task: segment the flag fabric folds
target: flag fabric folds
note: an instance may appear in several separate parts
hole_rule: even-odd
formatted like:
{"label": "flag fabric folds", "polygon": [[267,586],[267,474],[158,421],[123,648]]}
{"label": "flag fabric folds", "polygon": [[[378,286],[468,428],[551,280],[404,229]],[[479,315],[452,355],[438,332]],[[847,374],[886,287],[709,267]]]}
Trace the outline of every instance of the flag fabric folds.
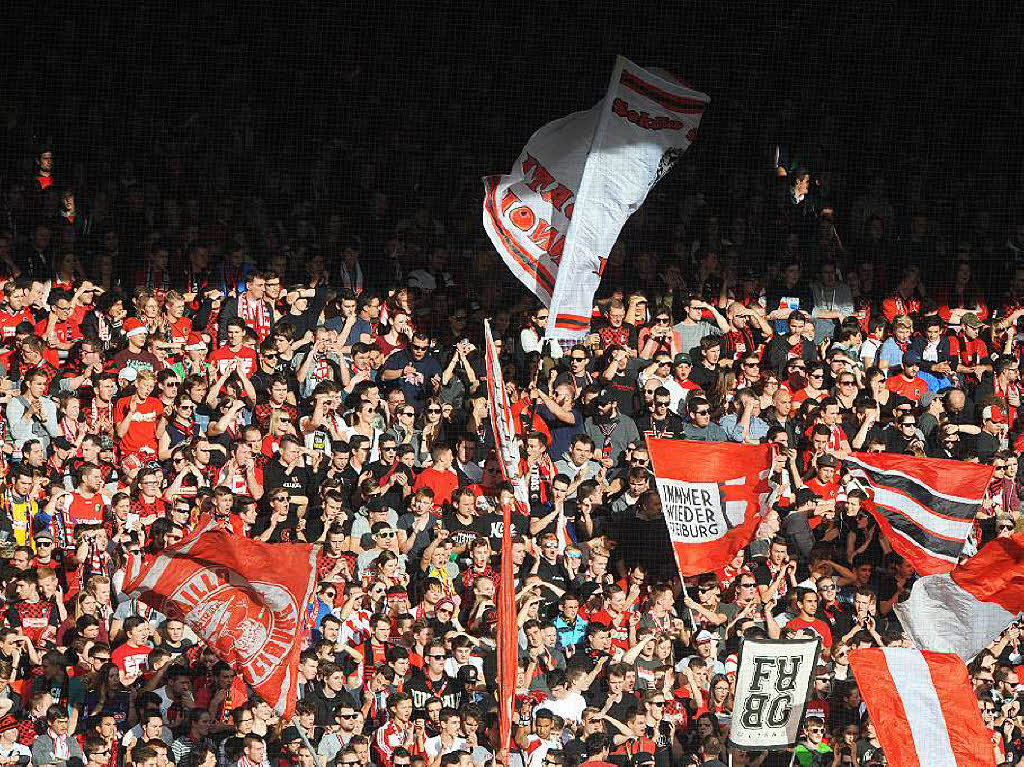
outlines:
{"label": "flag fabric folds", "polygon": [[684,85],[670,75],[648,71],[619,56],[605,98],[595,106],[548,123],[533,134],[508,175],[484,178],[483,226],[499,254],[517,278],[550,308],[547,337],[569,340],[581,338],[589,328],[593,300],[608,255],[628,217],[639,208],[651,189],[693,141],[709,97]]}
{"label": "flag fabric folds", "polygon": [[997,538],[988,544],[976,555],[949,573],[922,577],[915,582],[907,600],[894,606],[896,613],[907,634],[919,649],[956,654],[968,662],[1003,632],[1024,610],[1024,536],[1018,534],[1007,538]]}
{"label": "flag fabric folds", "polygon": [[995,767],[995,758],[990,734],[982,719],[966,666],[960,657],[950,654],[923,652],[907,648],[852,649],[849,656],[850,665],[875,728],[888,764],[892,767]]}
{"label": "flag fabric folds", "polygon": [[649,438],[647,444],[667,526],[680,573],[685,577],[725,567],[738,551],[752,540],[769,498],[768,478],[771,467],[771,446]]}
{"label": "flag fabric folds", "polygon": [[735,694],[728,739],[731,746],[745,750],[757,750],[788,747],[796,744],[815,673],[821,642],[819,636],[811,640],[766,640],[744,639],[741,644],[737,664]]}
{"label": "flag fabric folds", "polygon": [[[499,724],[500,748],[507,754],[511,746],[511,730],[518,664],[517,618],[515,604],[511,533],[511,508],[509,504],[502,504],[503,531],[500,570],[501,574],[497,608]],[[511,408],[489,322],[485,321],[485,347],[489,412],[502,476],[513,485],[516,503],[524,513],[528,513],[529,499],[525,478],[519,474],[520,455]]]}
{"label": "flag fabric folds", "polygon": [[890,454],[869,454],[855,453],[844,459],[844,466],[852,478],[858,482],[868,495],[867,510],[872,514],[895,551],[913,564],[917,573],[924,575],[947,573],[955,567],[964,545],[971,532],[992,473],[992,467],[968,462]]}
{"label": "flag fabric folds", "polygon": [[122,591],[167,616],[180,618],[213,649],[218,657],[233,667],[261,698],[287,719],[293,714],[297,693],[299,655],[304,637],[306,606],[312,596],[316,570],[316,548],[310,544],[269,544],[244,538],[220,528],[211,518],[206,518],[187,539],[154,555],[130,557]]}

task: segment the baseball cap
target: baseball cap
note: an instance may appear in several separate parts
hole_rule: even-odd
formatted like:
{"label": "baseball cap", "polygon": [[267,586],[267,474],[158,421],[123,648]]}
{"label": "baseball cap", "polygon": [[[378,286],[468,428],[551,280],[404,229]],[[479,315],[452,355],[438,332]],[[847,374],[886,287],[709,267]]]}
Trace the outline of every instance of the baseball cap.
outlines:
{"label": "baseball cap", "polygon": [[124,367],[118,372],[118,378],[128,383],[132,383],[137,379],[138,371],[132,367]]}
{"label": "baseball cap", "polygon": [[824,454],[818,458],[817,465],[820,467],[830,467],[834,468],[837,467],[837,461],[835,456],[831,454]]}
{"label": "baseball cap", "polygon": [[[795,500],[794,505],[796,509],[808,503],[817,502],[818,497],[811,488],[801,487],[795,491]],[[821,465],[819,458],[819,465]]]}
{"label": "baseball cap", "polygon": [[982,415],[983,420],[990,420],[998,424],[1006,423],[1006,418],[1002,409],[999,406],[991,405],[984,408]]}
{"label": "baseball cap", "polygon": [[293,725],[284,728],[281,733],[280,740],[283,746],[291,742],[302,739],[301,738],[297,727]]}
{"label": "baseball cap", "polygon": [[935,392],[928,390],[922,394],[919,400],[920,405],[923,409],[927,409],[935,398],[936,396]]}
{"label": "baseball cap", "polygon": [[681,364],[692,364],[689,353],[684,352],[680,352],[675,355],[672,363],[676,365]]}
{"label": "baseball cap", "polygon": [[41,530],[33,536],[36,541],[45,540],[52,542],[53,538],[51,532],[48,530]]}
{"label": "baseball cap", "polygon": [[921,356],[916,350],[910,350],[903,354],[903,367],[912,366],[919,366],[921,362]]}
{"label": "baseball cap", "polygon": [[966,326],[977,327],[981,326],[982,324],[976,313],[972,312],[967,312],[961,316],[961,324]]}
{"label": "baseball cap", "polygon": [[696,640],[696,645],[705,644],[714,641],[715,637],[712,633],[705,629],[700,631],[697,635]]}

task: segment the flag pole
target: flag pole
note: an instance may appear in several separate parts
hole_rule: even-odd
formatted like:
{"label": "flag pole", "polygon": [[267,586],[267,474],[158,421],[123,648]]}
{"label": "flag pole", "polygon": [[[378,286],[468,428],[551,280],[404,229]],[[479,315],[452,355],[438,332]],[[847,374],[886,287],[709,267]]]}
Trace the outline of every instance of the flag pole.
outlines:
{"label": "flag pole", "polygon": [[308,739],[307,735],[299,725],[297,716],[292,716],[291,725],[295,727],[304,746],[309,749],[314,760],[316,767],[323,767],[321,761],[317,752]]}

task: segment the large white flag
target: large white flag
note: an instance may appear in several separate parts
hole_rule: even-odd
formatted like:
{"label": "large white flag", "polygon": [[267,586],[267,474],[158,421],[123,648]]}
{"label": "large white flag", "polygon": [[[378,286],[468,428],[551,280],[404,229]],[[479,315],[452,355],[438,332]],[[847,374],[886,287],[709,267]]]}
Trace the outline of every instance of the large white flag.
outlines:
{"label": "large white flag", "polygon": [[759,750],[791,746],[796,742],[815,671],[820,647],[820,637],[809,640],[744,640],[741,644],[737,671],[735,699],[729,735],[730,744],[743,750]]}
{"label": "large white flag", "polygon": [[644,69],[619,56],[604,100],[587,111],[577,112],[543,126],[530,139],[509,175],[485,178],[484,227],[498,252],[512,271],[550,310],[547,336],[567,340],[582,338],[589,326],[593,300],[608,255],[628,217],[640,207],[651,189],[692,143],[709,98],[671,78]]}
{"label": "large white flag", "polygon": [[1003,633],[1024,611],[1024,536],[1016,534],[1007,538],[995,538],[976,555],[947,573],[922,577],[913,584],[910,598],[894,606],[895,612],[908,635],[919,649],[943,653],[955,653],[968,662]]}

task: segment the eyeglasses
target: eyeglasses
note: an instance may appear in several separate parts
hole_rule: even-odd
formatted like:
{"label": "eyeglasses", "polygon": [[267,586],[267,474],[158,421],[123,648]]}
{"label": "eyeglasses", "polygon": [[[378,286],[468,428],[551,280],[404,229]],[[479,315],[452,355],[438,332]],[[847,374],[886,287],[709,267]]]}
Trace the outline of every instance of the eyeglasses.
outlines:
{"label": "eyeglasses", "polygon": [[810,727],[809,729],[808,727],[808,732],[814,734],[820,734],[824,732],[824,728],[818,727]]}
{"label": "eyeglasses", "polygon": [[391,538],[395,536],[395,531],[381,531],[377,533],[377,537],[386,538]]}
{"label": "eyeglasses", "polygon": [[841,380],[839,383],[840,386],[853,386],[855,385],[855,381],[853,380]]}
{"label": "eyeglasses", "polygon": [[819,584],[818,589],[824,591],[832,591],[836,590],[835,584]]}

